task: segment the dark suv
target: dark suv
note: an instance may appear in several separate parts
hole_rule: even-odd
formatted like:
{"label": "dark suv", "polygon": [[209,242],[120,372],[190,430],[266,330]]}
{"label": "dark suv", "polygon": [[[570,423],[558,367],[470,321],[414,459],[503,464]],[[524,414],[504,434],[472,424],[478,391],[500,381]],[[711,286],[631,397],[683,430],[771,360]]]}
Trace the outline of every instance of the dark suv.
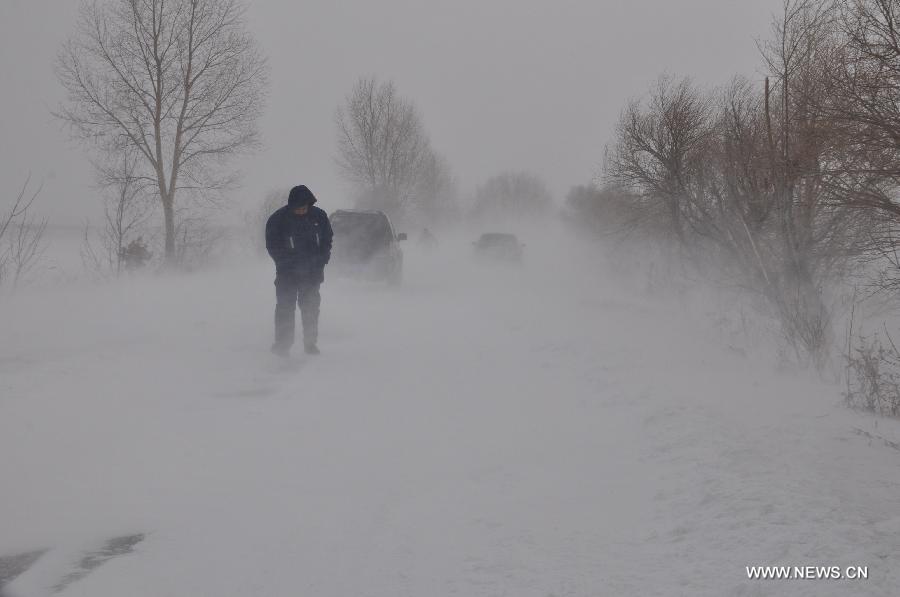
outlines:
{"label": "dark suv", "polygon": [[393,284],[399,284],[402,279],[403,255],[398,242],[406,239],[406,234],[396,234],[387,215],[380,211],[356,210],[339,210],[330,215],[330,220],[334,233],[331,265],[337,273],[367,279],[381,280]]}

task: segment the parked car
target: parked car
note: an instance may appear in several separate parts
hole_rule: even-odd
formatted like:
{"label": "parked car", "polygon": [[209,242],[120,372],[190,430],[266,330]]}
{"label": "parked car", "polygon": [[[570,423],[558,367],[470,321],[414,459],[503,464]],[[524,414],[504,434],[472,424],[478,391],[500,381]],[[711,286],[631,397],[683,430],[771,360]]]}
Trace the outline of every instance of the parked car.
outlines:
{"label": "parked car", "polygon": [[360,278],[385,281],[391,284],[398,284],[402,281],[403,255],[399,242],[407,239],[404,233],[396,234],[392,225],[386,214],[380,211],[368,210],[338,210],[331,214],[330,219],[334,234],[331,266],[336,273]]}
{"label": "parked car", "polygon": [[523,252],[524,244],[520,243],[515,234],[503,233],[485,233],[474,243],[475,253],[478,257],[492,260],[516,263],[521,263],[523,258]]}

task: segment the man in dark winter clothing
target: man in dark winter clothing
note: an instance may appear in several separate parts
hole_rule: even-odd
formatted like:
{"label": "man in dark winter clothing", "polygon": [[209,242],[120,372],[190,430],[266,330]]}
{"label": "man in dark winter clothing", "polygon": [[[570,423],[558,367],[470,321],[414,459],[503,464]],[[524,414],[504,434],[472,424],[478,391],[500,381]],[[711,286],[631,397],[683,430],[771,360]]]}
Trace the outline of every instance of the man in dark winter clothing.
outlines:
{"label": "man in dark winter clothing", "polygon": [[272,347],[272,353],[287,357],[294,342],[295,320],[295,307],[299,305],[303,330],[305,353],[318,354],[317,342],[320,301],[319,285],[324,281],[324,267],[330,260],[333,232],[326,213],[313,205],[317,199],[306,186],[301,185],[293,188],[290,192],[287,206],[280,208],[269,217],[266,226],[266,247],[275,264],[276,276],[275,342]]}

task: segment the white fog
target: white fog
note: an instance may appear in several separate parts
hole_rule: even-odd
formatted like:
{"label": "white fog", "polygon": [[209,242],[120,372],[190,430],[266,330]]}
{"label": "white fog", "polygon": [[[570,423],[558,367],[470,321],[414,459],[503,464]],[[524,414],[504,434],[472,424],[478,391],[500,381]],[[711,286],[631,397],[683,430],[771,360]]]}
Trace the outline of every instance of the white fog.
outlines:
{"label": "white fog", "polygon": [[[900,13],[900,1],[691,2],[630,8],[618,2],[407,4],[337,6],[224,0],[102,0],[84,5],[182,22],[182,13],[244,6],[223,44],[236,42],[246,95],[222,92],[224,76],[203,90],[223,116],[209,134],[188,100],[177,129],[205,140],[193,147],[164,124],[177,109],[157,111],[158,149],[153,149],[152,86],[81,77],[90,45],[70,46],[81,4],[0,0],[4,86],[0,91],[0,597],[399,596],[890,596],[900,592],[900,366],[895,194],[900,147],[873,145],[895,121],[873,123],[866,101],[849,102],[834,55],[868,64],[848,23],[882,23],[876,4]],[[764,58],[778,20],[813,50],[784,78]],[[102,40],[128,50],[128,28]],[[317,332],[308,297],[311,288],[320,292]],[[886,81],[881,93],[900,102],[900,86]],[[284,321],[298,303],[292,337]],[[884,60],[900,69],[900,51]]]}

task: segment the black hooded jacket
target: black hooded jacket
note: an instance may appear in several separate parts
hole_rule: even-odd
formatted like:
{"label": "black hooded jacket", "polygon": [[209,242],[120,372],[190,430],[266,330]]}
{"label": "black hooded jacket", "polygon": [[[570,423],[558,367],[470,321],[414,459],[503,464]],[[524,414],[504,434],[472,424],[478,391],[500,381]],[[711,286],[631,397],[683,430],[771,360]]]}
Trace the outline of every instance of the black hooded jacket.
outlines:
{"label": "black hooded jacket", "polygon": [[294,275],[320,283],[324,280],[324,268],[330,259],[332,244],[333,232],[326,213],[321,209],[311,205],[304,216],[295,215],[290,205],[280,208],[269,217],[266,226],[266,249],[275,263],[277,275]]}

